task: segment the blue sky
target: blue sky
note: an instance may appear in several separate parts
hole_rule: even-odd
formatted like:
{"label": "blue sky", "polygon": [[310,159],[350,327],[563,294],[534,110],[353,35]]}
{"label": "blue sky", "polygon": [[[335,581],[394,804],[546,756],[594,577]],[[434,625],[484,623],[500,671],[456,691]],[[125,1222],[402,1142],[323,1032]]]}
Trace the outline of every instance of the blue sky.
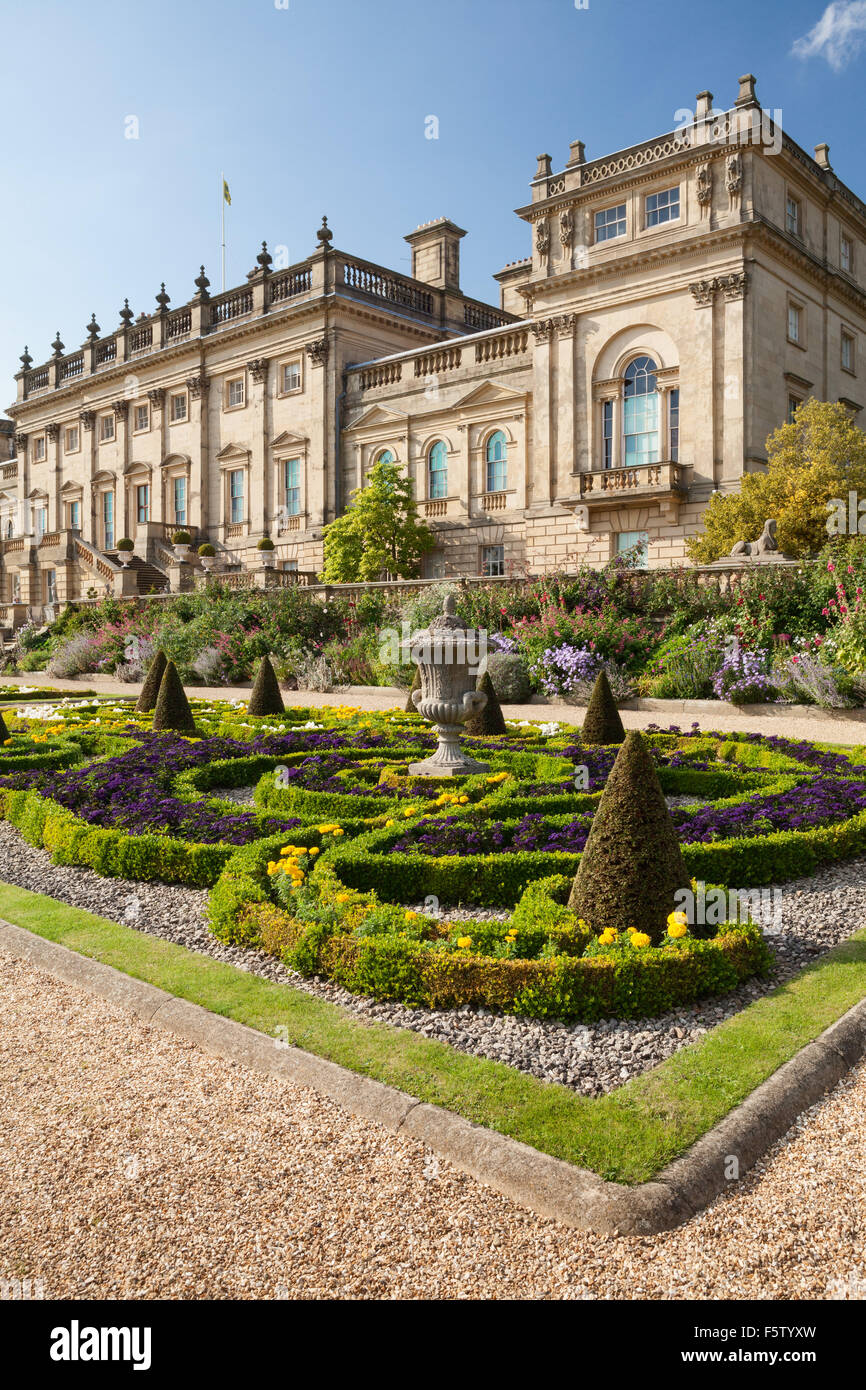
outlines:
{"label": "blue sky", "polygon": [[[338,247],[408,273],[410,261],[403,235],[421,222],[445,214],[464,226],[463,284],[468,293],[495,300],[494,270],[529,251],[528,229],[512,213],[527,198],[538,152],[549,151],[556,170],[567,160],[569,141],[582,138],[590,159],[673,128],[677,109],[693,106],[696,92],[709,87],[720,110],[734,102],[739,74],[752,70],[763,106],[782,109],[785,129],[807,149],[826,139],[839,177],[866,196],[866,150],[862,135],[866,5],[862,0],[726,0],[725,5],[693,5],[647,0],[590,0],[586,10],[569,0],[291,0],[162,0],[133,5],[115,0],[88,0],[88,4],[6,2],[3,12],[0,262],[0,362],[7,403],[15,399],[12,377],[26,341],[36,362],[46,360],[57,329],[68,351],[80,345],[92,310],[105,332],[116,327],[124,296],[136,313],[151,310],[162,279],[175,305],[189,299],[201,260],[219,289],[220,171],[229,181],[227,283],[241,282],[264,237],[299,261],[313,249],[322,213],[327,212]],[[426,120],[438,117],[438,139],[425,138]]]}

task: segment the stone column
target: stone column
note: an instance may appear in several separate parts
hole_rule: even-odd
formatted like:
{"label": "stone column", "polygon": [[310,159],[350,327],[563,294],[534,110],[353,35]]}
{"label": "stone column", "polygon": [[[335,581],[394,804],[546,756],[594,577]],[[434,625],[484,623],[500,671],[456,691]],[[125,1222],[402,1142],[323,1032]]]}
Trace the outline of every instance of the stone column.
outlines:
{"label": "stone column", "polygon": [[552,319],[542,319],[531,325],[535,338],[535,347],[533,359],[533,437],[530,504],[532,509],[549,506],[551,499],[551,475],[552,453],[551,424],[551,353]]}
{"label": "stone column", "polygon": [[271,534],[274,521],[275,507],[271,464],[268,447],[268,396],[269,362],[267,358],[256,358],[247,362],[249,377],[250,404],[253,414],[253,423],[249,433],[252,443],[250,459],[250,520],[252,534]]}

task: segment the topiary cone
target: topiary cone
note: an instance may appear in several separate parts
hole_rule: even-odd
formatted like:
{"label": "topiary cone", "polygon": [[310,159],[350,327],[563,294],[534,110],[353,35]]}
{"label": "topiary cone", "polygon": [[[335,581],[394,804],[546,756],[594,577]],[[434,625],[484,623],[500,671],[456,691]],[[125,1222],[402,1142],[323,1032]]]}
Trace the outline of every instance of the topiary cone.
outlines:
{"label": "topiary cone", "polygon": [[581,733],[582,742],[586,744],[601,745],[621,744],[625,737],[625,731],[605,671],[601,670],[596,679],[583,723]]}
{"label": "topiary cone", "polygon": [[675,891],[690,888],[690,879],[683,862],[679,841],[647,746],[639,731],[628,732],[605,785],[577,871],[568,906],[588,923],[596,936],[609,926],[623,932],[630,926],[648,934],[655,944],[664,936],[667,916],[676,909]]}
{"label": "topiary cone", "polygon": [[486,671],[476,681],[476,689],[487,695],[487,703],[483,709],[471,717],[464,726],[465,734],[476,737],[506,734],[506,725],[498,699],[489,675]]}
{"label": "topiary cone", "polygon": [[173,731],[193,735],[197,733],[192,712],[174,663],[168,659],[160,686],[153,719],[153,728],[154,732]]}
{"label": "topiary cone", "polygon": [[421,681],[420,668],[416,665],[413,681],[410,688],[405,707],[405,712],[410,713],[418,713],[412,699],[412,692],[417,689],[421,689]]}
{"label": "topiary cone", "polygon": [[149,712],[153,710],[156,704],[167,661],[164,651],[160,647],[152,659],[135,708],[139,712]]}
{"label": "topiary cone", "polygon": [[2,714],[0,712],[0,745],[4,744],[11,736]]}
{"label": "topiary cone", "polygon": [[259,716],[285,713],[285,708],[278,681],[269,657],[265,655],[261,660],[248,703],[248,715]]}

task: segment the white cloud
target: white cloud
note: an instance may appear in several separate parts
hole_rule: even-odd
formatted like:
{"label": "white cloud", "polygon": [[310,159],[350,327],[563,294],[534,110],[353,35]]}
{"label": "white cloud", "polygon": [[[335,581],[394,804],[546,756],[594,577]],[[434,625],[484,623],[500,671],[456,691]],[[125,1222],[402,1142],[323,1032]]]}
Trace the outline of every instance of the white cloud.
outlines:
{"label": "white cloud", "polygon": [[792,50],[795,56],[804,59],[817,56],[825,57],[833,70],[840,71],[859,50],[866,35],[866,0],[835,0],[827,8],[817,23],[807,35],[795,41]]}

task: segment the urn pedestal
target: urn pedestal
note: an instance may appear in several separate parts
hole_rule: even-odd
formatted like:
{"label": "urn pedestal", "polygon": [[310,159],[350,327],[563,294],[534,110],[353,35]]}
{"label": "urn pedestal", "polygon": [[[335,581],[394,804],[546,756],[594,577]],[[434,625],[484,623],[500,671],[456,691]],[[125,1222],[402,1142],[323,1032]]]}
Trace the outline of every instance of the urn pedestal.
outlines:
{"label": "urn pedestal", "polygon": [[466,721],[485,707],[488,697],[475,688],[476,678],[471,668],[478,659],[464,623],[456,616],[454,596],[449,595],[445,601],[443,614],[433,620],[428,630],[416,634],[412,642],[421,680],[421,688],[412,692],[412,701],[419,713],[436,727],[438,746],[432,757],[409,765],[409,773],[417,776],[438,777],[458,777],[489,771],[489,765],[478,762],[463,751],[461,744],[461,730]]}

